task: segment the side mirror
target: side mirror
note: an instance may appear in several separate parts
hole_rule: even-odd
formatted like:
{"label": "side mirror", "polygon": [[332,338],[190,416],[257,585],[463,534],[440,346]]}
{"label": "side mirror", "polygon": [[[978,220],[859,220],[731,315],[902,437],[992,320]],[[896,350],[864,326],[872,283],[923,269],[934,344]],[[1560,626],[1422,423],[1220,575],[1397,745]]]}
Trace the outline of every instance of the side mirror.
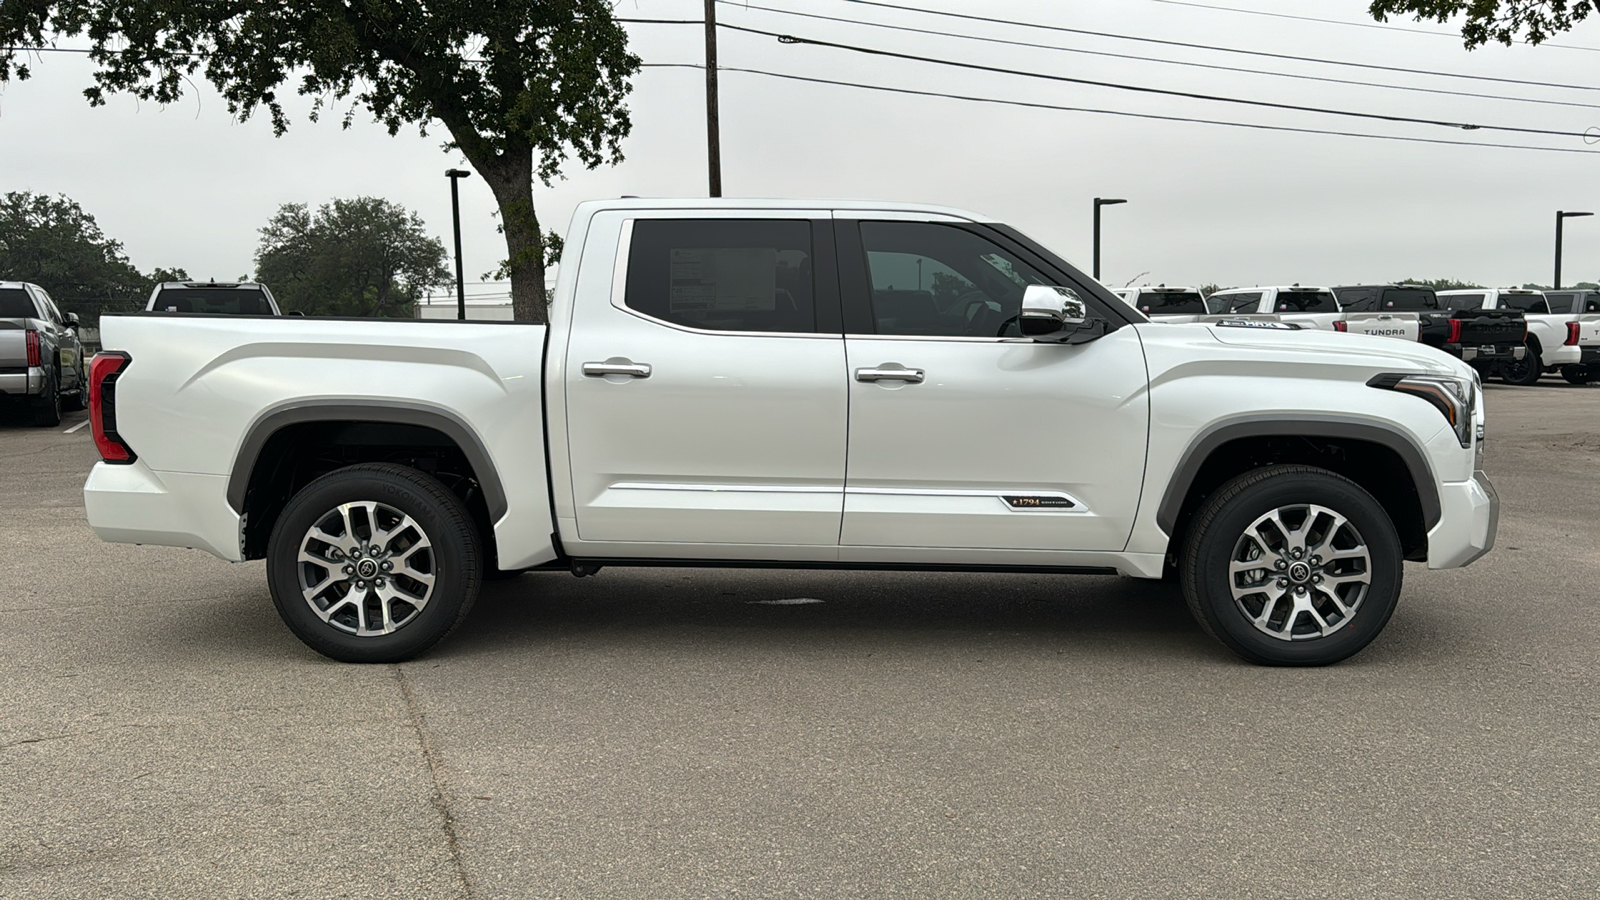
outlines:
{"label": "side mirror", "polygon": [[74,330],[78,328],[80,323],[80,318],[75,312],[66,312],[65,316],[67,327]]}
{"label": "side mirror", "polygon": [[1018,321],[1021,334],[1038,342],[1065,343],[1078,343],[1101,336],[1104,332],[1104,323],[1090,317],[1087,305],[1071,288],[1048,285],[1028,285],[1025,290]]}
{"label": "side mirror", "polygon": [[297,310],[292,310],[285,314],[291,316],[299,316],[303,317],[306,315],[303,311]]}

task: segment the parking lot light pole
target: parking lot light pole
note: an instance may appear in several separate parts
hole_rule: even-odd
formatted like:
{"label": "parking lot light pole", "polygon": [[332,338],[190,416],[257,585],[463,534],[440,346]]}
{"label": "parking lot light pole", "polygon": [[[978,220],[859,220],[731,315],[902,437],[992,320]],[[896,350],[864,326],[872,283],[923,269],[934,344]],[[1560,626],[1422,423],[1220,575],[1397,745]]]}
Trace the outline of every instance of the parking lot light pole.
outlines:
{"label": "parking lot light pole", "polygon": [[456,288],[458,304],[458,320],[466,320],[464,293],[464,277],[463,272],[458,182],[462,178],[472,177],[470,171],[452,168],[447,170],[445,174],[450,180],[451,187],[455,258]]}
{"label": "parking lot light pole", "polygon": [[1127,203],[1126,199],[1104,198],[1095,197],[1093,203],[1093,251],[1092,258],[1093,276],[1096,280],[1100,280],[1101,234],[1101,206],[1112,205]]}
{"label": "parking lot light pole", "polygon": [[1556,218],[1555,258],[1553,288],[1558,291],[1561,287],[1561,276],[1563,241],[1563,222],[1566,217],[1584,217],[1593,215],[1593,212],[1577,212],[1557,211]]}

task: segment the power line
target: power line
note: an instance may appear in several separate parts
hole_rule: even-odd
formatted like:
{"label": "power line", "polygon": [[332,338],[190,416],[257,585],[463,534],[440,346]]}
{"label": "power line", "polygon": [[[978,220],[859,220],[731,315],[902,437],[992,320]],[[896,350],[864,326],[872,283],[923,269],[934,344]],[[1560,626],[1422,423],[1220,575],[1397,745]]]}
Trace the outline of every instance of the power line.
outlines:
{"label": "power line", "polygon": [[1407,124],[1422,124],[1466,130],[1486,130],[1512,133],[1585,138],[1584,132],[1577,132],[1498,125],[1486,125],[1292,104],[1125,84],[1004,68],[827,41],[739,26],[723,24],[728,29],[778,38],[780,42],[812,45],[844,50],[875,56],[921,62],[949,67],[1121,90],[1133,92],[1275,109]]}
{"label": "power line", "polygon": [[[1223,126],[1254,130],[1457,146],[1584,154],[1600,154],[1599,150],[1456,140],[1318,129],[1144,113],[1099,108],[1075,107],[1020,100],[976,96],[903,88],[737,67],[721,66],[721,72],[734,72],[808,83],[847,87],[872,91],[1037,109],[1094,114],[1172,122]],[[688,63],[643,63],[646,68],[671,68],[702,69],[703,65]]]}
{"label": "power line", "polygon": [[[1355,22],[1298,15],[1201,3],[1190,0],[1153,0],[1162,3],[1204,9],[1337,25],[1403,32],[1441,37],[1460,38],[1457,33],[1370,22]],[[1536,46],[1592,52],[1600,52],[1600,48],[1544,42]],[[1528,40],[1516,43],[1532,45]]]}
{"label": "power line", "polygon": [[1230,72],[1278,77],[1299,80],[1482,99],[1488,99],[1547,105],[1600,109],[1600,104],[1467,92],[1407,85],[1398,85],[1267,70],[1246,68],[1101,51],[943,31],[789,10],[730,0],[717,0],[722,3],[742,9],[919,34],[1013,46]]}
{"label": "power line", "polygon": [[965,20],[1007,25],[1136,42],[1312,63],[1403,73],[1575,90],[1600,91],[1600,86],[1544,82],[1479,75],[1407,68],[1227,47],[1103,32],[1030,22],[929,9],[876,0],[840,0],[843,2]]}

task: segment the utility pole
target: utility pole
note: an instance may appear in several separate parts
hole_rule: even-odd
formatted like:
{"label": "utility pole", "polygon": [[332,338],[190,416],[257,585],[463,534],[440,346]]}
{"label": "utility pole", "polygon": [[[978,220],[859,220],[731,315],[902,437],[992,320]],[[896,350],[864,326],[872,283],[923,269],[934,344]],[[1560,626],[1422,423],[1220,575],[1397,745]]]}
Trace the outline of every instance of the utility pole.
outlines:
{"label": "utility pole", "polygon": [[722,196],[718,83],[716,0],[705,0],[705,13],[704,17],[706,46],[705,57],[709,195],[714,198]]}

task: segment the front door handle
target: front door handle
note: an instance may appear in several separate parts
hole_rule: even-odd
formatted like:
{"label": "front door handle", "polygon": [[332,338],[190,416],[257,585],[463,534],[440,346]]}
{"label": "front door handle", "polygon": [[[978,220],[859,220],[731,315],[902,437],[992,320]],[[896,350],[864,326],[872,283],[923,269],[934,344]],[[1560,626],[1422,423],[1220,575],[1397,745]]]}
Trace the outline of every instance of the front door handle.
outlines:
{"label": "front door handle", "polygon": [[884,366],[875,368],[860,368],[854,371],[856,380],[863,382],[873,382],[891,380],[898,380],[913,384],[922,383],[925,379],[925,373],[923,369]]}
{"label": "front door handle", "polygon": [[637,378],[649,378],[653,369],[649,364],[637,363],[607,362],[587,362],[582,365],[582,374],[589,377],[602,377],[610,375],[619,375]]}

